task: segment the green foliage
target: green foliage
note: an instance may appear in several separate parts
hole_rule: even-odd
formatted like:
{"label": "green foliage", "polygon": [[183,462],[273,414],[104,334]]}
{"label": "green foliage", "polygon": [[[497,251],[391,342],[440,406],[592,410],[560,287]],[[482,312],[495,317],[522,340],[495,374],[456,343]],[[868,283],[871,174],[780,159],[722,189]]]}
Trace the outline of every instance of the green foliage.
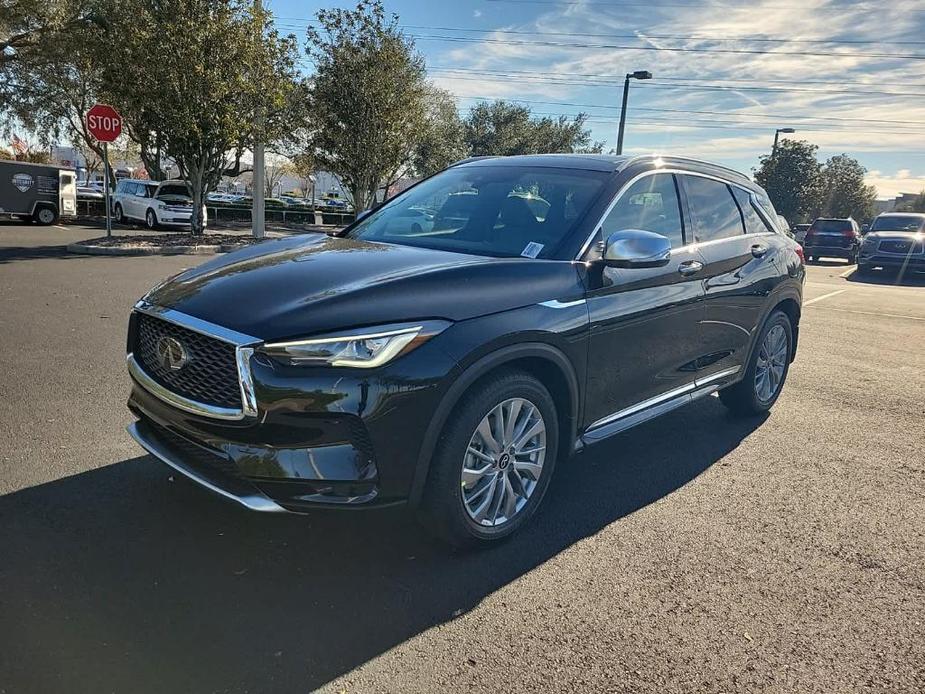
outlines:
{"label": "green foliage", "polygon": [[[229,164],[230,153],[249,148],[258,136],[267,141],[279,135],[291,115],[291,97],[298,87],[295,67],[296,49],[293,37],[282,37],[274,30],[268,12],[256,13],[251,0],[121,0],[120,16],[129,18],[118,27],[118,40],[112,40],[112,55],[105,68],[105,81],[114,105],[133,123],[133,136],[141,142],[154,140],[178,166],[182,177],[192,189],[194,205],[193,233],[203,232],[202,203],[207,193],[216,188]],[[233,59],[228,59],[230,46],[234,51]]]}
{"label": "green foliage", "polygon": [[[465,122],[465,139],[471,156],[505,156],[526,154],[587,151],[590,141],[590,131],[584,128],[587,118],[587,114],[581,114],[571,119],[567,117],[534,119],[528,107],[501,100],[482,102],[472,108]],[[595,143],[595,151],[599,152],[603,144]]]}
{"label": "green foliage", "polygon": [[864,183],[865,168],[856,160],[845,153],[828,158],[823,167],[822,172],[824,186],[822,201],[822,216],[843,218],[850,217],[862,221],[871,219],[874,215],[874,203],[876,199],[876,189]]}
{"label": "green foliage", "polygon": [[307,112],[310,125],[304,146],[323,168],[339,176],[352,195],[355,209],[359,211],[369,207],[379,186],[392,180],[411,163],[414,150],[425,121],[425,95],[424,62],[411,41],[398,28],[396,15],[387,18],[380,0],[360,0],[354,10],[335,9],[318,11],[316,27],[310,26],[307,32],[307,51],[315,64],[315,71],[307,98]]}
{"label": "green foliage", "polygon": [[786,139],[780,142],[775,157],[768,155],[762,156],[759,160],[759,166],[755,173],[755,181],[765,189],[778,212],[792,223],[815,218],[821,209],[821,202],[825,184],[821,166],[816,158],[817,146],[803,140]]}
{"label": "green foliage", "polygon": [[412,167],[416,175],[424,177],[432,175],[446,168],[455,162],[467,156],[464,125],[459,117],[454,97],[447,91],[429,86],[425,99],[426,115],[420,135],[413,152]]}

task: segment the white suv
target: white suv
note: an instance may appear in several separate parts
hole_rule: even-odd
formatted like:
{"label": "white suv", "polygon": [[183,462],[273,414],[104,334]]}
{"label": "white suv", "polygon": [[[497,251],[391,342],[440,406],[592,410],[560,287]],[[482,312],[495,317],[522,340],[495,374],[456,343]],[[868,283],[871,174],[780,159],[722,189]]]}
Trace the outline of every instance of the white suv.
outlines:
{"label": "white suv", "polygon": [[124,179],[119,181],[113,196],[113,213],[117,221],[125,223],[130,220],[143,221],[148,229],[154,229],[161,225],[168,226],[189,225],[193,210],[191,193],[185,181],[175,180],[165,181],[160,183],[147,180]]}

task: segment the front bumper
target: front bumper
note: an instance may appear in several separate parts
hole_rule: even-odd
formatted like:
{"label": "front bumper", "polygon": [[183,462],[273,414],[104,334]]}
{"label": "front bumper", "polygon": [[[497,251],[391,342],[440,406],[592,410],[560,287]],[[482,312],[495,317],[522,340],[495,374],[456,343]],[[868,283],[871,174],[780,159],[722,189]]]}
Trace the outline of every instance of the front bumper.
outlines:
{"label": "front bumper", "polygon": [[862,250],[859,256],[859,263],[867,266],[894,269],[904,269],[917,272],[925,272],[925,255],[918,254],[900,255],[886,255],[875,252],[867,254]]}
{"label": "front bumper", "polygon": [[[129,432],[146,450],[191,479],[253,510],[305,511],[317,506],[340,507],[386,506],[405,501],[411,493],[424,436],[457,362],[429,342],[416,349],[413,356],[374,370],[284,366],[244,346],[237,349],[246,356],[247,378],[242,380],[243,410],[221,418],[214,408],[198,410],[187,401],[178,403],[142,373],[129,357],[129,370],[133,386],[127,406],[138,419]],[[253,395],[253,411],[246,405]]]}

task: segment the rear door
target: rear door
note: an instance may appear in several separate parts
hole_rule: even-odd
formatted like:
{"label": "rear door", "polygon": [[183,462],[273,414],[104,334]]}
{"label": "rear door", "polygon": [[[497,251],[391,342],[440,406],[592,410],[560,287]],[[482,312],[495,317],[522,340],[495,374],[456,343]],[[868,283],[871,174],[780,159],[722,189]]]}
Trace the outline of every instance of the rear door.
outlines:
{"label": "rear door", "polygon": [[695,239],[705,263],[704,273],[705,307],[701,331],[703,351],[697,366],[702,377],[743,367],[753,337],[759,328],[767,298],[778,282],[780,272],[775,260],[780,248],[781,238],[758,211],[758,207],[750,191],[718,179],[699,175],[686,174],[679,176],[688,205]]}
{"label": "rear door", "polygon": [[592,287],[587,296],[591,327],[585,408],[586,426],[602,423],[645,401],[666,395],[693,382],[691,364],[700,353],[699,324],[703,316],[703,258],[684,235],[688,233],[673,173],[653,173],[643,175],[619,192],[612,208],[603,221],[600,238],[605,239],[616,231],[638,229],[654,232],[670,238],[672,248],[671,261],[663,267],[631,269],[603,268],[598,286]]}

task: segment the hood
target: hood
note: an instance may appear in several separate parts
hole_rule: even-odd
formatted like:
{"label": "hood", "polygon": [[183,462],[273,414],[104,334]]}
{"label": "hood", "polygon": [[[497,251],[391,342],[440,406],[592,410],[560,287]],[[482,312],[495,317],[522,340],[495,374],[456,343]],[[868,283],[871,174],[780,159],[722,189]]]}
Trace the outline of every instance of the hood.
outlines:
{"label": "hood", "polygon": [[190,197],[179,194],[174,194],[166,193],[168,194],[157,195],[155,199],[173,205],[192,205],[192,200]]}
{"label": "hood", "polygon": [[495,258],[395,245],[311,235],[261,243],[210,261],[186,271],[153,289],[145,298],[149,301],[264,340],[288,339],[349,328],[425,319],[457,321],[575,294],[581,289],[578,274],[572,263],[521,258]]}
{"label": "hood", "polygon": [[870,239],[879,241],[884,240],[921,241],[925,240],[925,234],[917,231],[897,231],[884,230],[880,231],[871,231],[866,234],[864,240]]}

